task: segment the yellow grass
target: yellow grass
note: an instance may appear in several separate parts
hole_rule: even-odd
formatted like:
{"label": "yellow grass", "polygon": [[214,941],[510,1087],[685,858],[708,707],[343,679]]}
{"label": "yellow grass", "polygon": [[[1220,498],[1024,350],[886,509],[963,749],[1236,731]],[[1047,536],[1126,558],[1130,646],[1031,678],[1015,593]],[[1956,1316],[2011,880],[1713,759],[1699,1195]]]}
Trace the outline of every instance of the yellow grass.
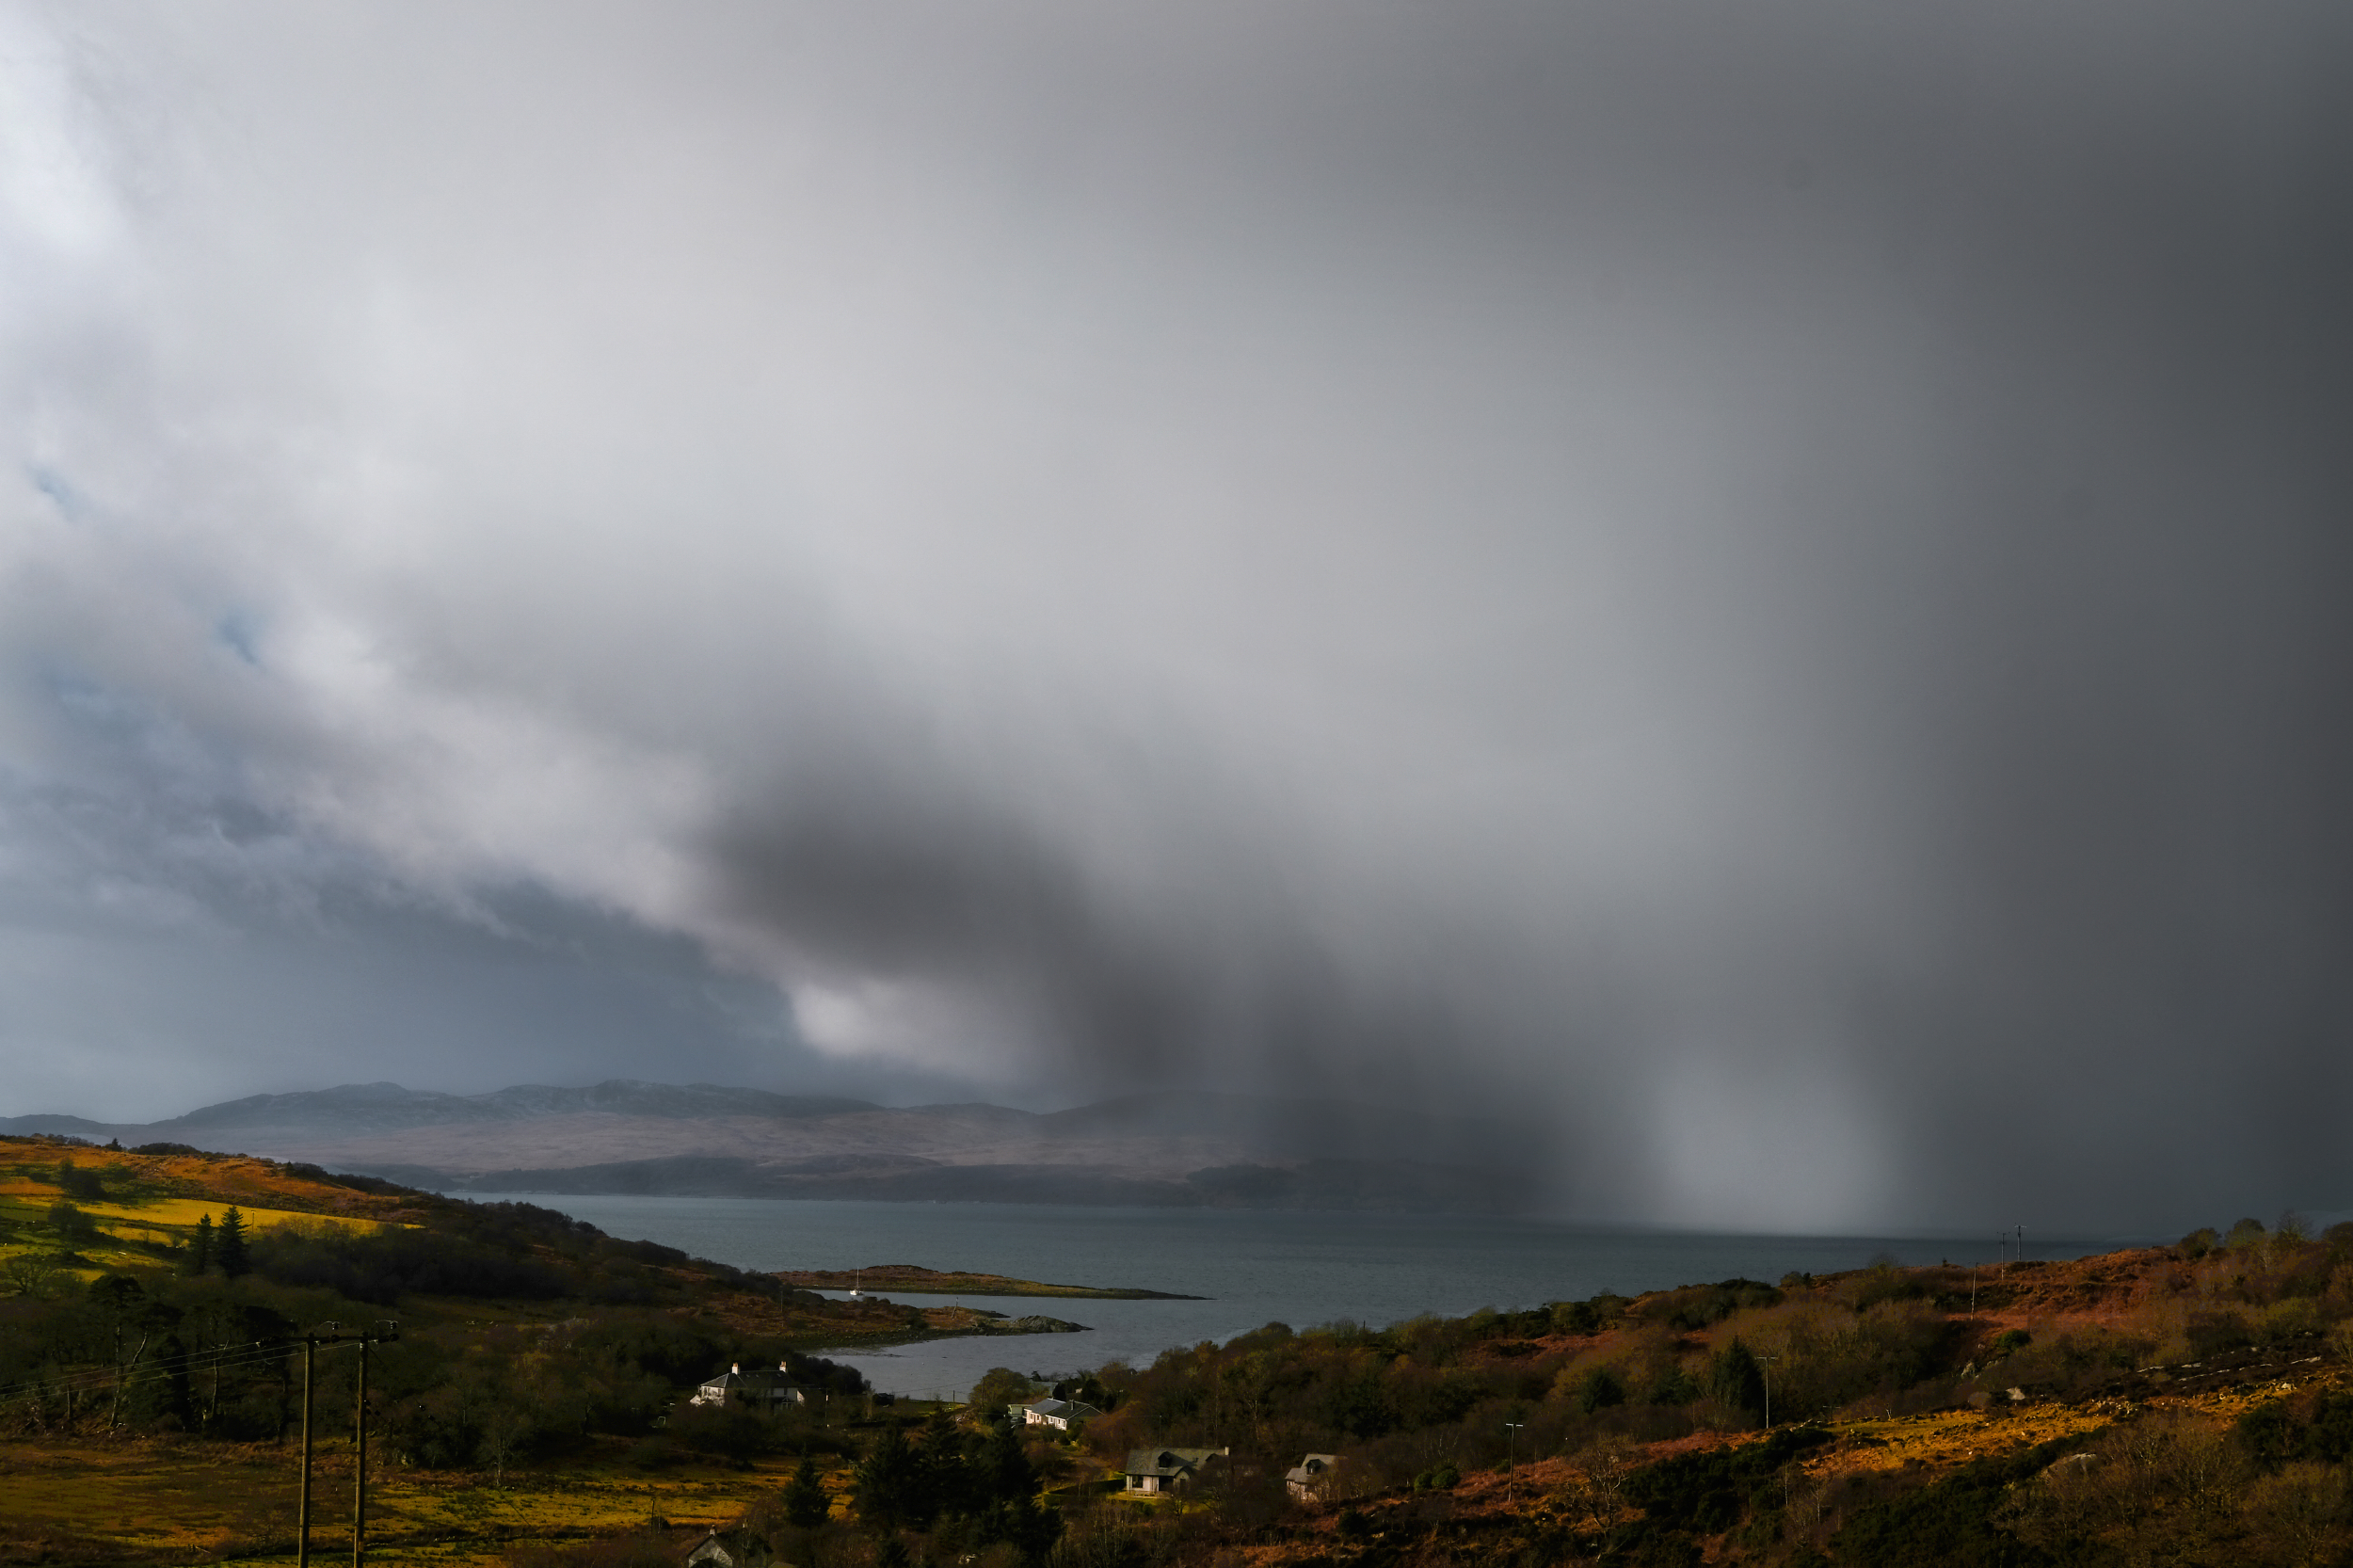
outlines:
{"label": "yellow grass", "polygon": [[[0,1561],[38,1560],[44,1551],[73,1560],[294,1562],[299,1449],[156,1440],[40,1442],[0,1443]],[[619,1465],[615,1446],[584,1460],[508,1473],[504,1488],[493,1488],[488,1475],[407,1471],[372,1463],[369,1505],[372,1562],[499,1566],[514,1545],[619,1535],[643,1528],[657,1514],[675,1525],[715,1526],[734,1519],[755,1499],[781,1490],[796,1460],[773,1458],[747,1471],[696,1465],[647,1476]],[[346,1437],[323,1446],[313,1474],[313,1558],[330,1560],[350,1550],[351,1467]]]}
{"label": "yellow grass", "polygon": [[[216,1225],[230,1205],[219,1201],[186,1198],[159,1198],[134,1202],[67,1200],[93,1220],[175,1233],[195,1228],[202,1216],[211,1215]],[[396,1227],[391,1223],[344,1216],[240,1205],[236,1205],[248,1233],[296,1224],[330,1225],[351,1230],[372,1231]],[[0,1212],[22,1221],[41,1221],[59,1197],[52,1189],[30,1200],[0,1192]]]}

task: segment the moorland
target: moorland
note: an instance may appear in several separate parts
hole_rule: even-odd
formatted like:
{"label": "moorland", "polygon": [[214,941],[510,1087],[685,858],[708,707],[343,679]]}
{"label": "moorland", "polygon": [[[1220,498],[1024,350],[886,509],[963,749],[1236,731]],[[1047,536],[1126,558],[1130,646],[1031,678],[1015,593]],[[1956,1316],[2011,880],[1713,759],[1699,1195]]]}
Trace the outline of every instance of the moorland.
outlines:
{"label": "moorland", "polygon": [[[302,1333],[398,1320],[400,1337],[369,1352],[371,1540],[375,1560],[548,1567],[672,1563],[716,1545],[739,1563],[1022,1565],[1770,1564],[2333,1563],[2353,1552],[2346,1468],[2353,1456],[2353,1226],[2311,1235],[2291,1216],[2089,1258],[1739,1279],[1392,1324],[1277,1325],[1051,1385],[1000,1368],[961,1407],[887,1400],[822,1351],[981,1326],[969,1310],[831,1300],[518,1204],[472,1204],[307,1168],[168,1147],[119,1150],[53,1140],[0,1142],[0,1561],[291,1562]],[[341,1344],[318,1350],[319,1551],[347,1551],[355,1352]],[[800,1399],[690,1404],[696,1385],[725,1367],[776,1368]],[[1142,1496],[1122,1478],[1167,1454],[1183,1458],[1165,1491]]]}

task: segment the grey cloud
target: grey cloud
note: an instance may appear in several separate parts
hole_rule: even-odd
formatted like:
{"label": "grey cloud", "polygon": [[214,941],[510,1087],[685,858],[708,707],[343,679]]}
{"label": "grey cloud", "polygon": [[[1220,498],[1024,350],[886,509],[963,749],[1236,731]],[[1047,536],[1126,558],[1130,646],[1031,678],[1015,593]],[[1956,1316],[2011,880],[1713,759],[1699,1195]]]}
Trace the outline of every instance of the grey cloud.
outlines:
{"label": "grey cloud", "polygon": [[[289,1042],[414,973],[535,952],[528,984],[453,983],[431,1031],[534,1077],[595,1077],[673,1029],[710,1063],[1056,1098],[1151,1082],[1310,1089],[1549,1115],[1566,1208],[1737,1223],[2147,1223],[2342,1199],[2352,1176],[2326,1131],[2347,1027],[2345,504],[2348,29],[2332,8],[1542,5],[1091,8],[190,9],[138,30],[62,9],[14,12],[13,91],[27,109],[0,242],[19,299],[0,315],[0,387],[22,485],[0,502],[1,865],[24,1000],[0,1048],[29,1064],[87,995],[25,956],[84,926],[184,1029],[88,1022],[88,1081],[137,1048],[286,1088],[289,1053],[235,1068],[238,1009],[286,997]],[[207,981],[202,943],[242,943],[252,980]],[[98,888],[143,890],[102,921]]]}

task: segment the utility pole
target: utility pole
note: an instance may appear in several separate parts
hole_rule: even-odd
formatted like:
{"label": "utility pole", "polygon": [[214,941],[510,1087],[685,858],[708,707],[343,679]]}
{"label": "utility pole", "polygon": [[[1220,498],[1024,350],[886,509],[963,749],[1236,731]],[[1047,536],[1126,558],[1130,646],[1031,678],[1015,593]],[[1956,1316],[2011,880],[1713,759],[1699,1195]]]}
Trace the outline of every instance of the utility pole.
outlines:
{"label": "utility pole", "polygon": [[[315,1333],[303,1336],[303,1382],[301,1415],[301,1464],[299,1487],[297,1568],[308,1568],[310,1558],[312,1496],[313,1375],[316,1346],[322,1341],[320,1336]],[[331,1334],[340,1328],[338,1323],[329,1321],[320,1325]]]}
{"label": "utility pole", "polygon": [[316,1351],[320,1347],[349,1343],[359,1346],[360,1359],[356,1386],[354,1451],[355,1457],[353,1546],[353,1568],[363,1568],[366,1499],[366,1419],[367,1350],[371,1346],[399,1339],[398,1322],[379,1320],[372,1331],[355,1335],[343,1334],[340,1323],[329,1320],[301,1337],[303,1353],[302,1443],[297,1527],[297,1568],[309,1568],[311,1548],[313,1443],[313,1386]]}
{"label": "utility pole", "polygon": [[364,1559],[367,1449],[366,1439],[367,1378],[369,1341],[363,1337],[359,1344],[355,1401],[355,1425],[354,1512],[352,1556],[353,1568],[361,1568]]}
{"label": "utility pole", "polygon": [[1512,1488],[1515,1485],[1516,1434],[1525,1423],[1506,1421],[1505,1425],[1508,1432],[1507,1477],[1507,1501],[1512,1494]]}
{"label": "utility pole", "polygon": [[1760,1366],[1761,1380],[1764,1397],[1764,1427],[1769,1432],[1771,1427],[1770,1407],[1769,1364],[1781,1357],[1761,1355],[1755,1357]]}
{"label": "utility pole", "polygon": [[352,1550],[353,1568],[363,1568],[365,1549],[367,1439],[366,1435],[366,1401],[368,1353],[371,1346],[395,1341],[401,1336],[397,1320],[378,1320],[371,1333],[359,1336],[359,1360],[355,1420],[355,1504]]}

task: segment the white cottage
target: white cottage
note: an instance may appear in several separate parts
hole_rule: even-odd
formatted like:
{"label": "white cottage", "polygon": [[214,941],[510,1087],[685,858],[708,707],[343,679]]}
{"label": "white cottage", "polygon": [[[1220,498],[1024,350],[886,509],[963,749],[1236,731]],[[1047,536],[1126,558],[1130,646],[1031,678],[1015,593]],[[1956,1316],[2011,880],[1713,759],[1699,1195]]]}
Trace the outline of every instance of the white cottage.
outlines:
{"label": "white cottage", "polygon": [[1160,1448],[1130,1449],[1125,1469],[1125,1496],[1158,1496],[1190,1487],[1211,1463],[1228,1456],[1231,1448]]}
{"label": "white cottage", "polygon": [[780,1362],[776,1369],[757,1368],[746,1374],[739,1363],[701,1384],[689,1402],[696,1405],[723,1405],[732,1400],[770,1409],[808,1403],[805,1392],[791,1380],[787,1366]]}
{"label": "white cottage", "polygon": [[1304,1501],[1320,1497],[1330,1479],[1330,1472],[1339,1464],[1338,1455],[1309,1453],[1305,1456],[1301,1464],[1287,1472],[1286,1484],[1291,1496]]}
{"label": "white cottage", "polygon": [[1023,1424],[1044,1426],[1064,1432],[1075,1431],[1086,1421],[1103,1415],[1100,1409],[1085,1402],[1062,1400],[1049,1397],[1014,1407]]}

